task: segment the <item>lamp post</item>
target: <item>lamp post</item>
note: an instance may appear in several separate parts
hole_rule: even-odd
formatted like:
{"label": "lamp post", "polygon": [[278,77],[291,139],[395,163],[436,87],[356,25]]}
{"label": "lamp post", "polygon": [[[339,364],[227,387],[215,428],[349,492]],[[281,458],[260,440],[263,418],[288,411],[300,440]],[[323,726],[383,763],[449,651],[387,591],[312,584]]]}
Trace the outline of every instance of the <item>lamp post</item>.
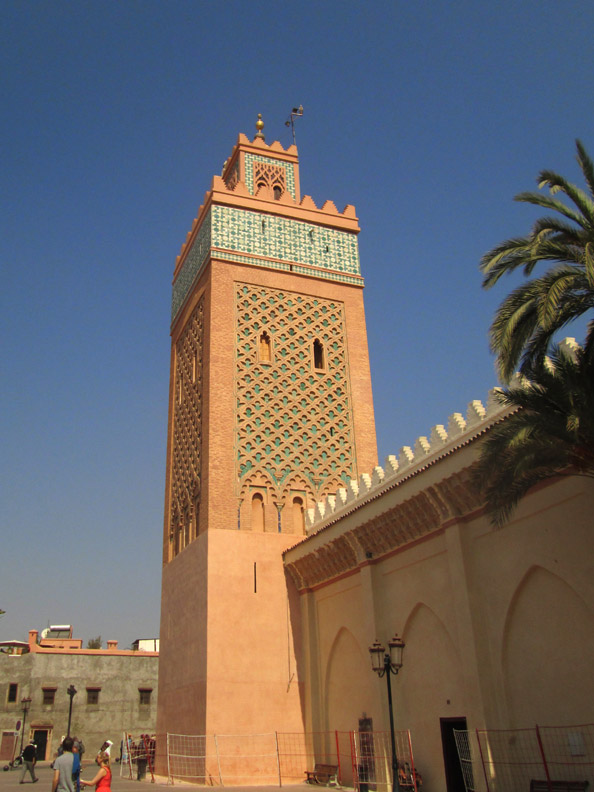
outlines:
{"label": "lamp post", "polygon": [[369,649],[373,669],[381,679],[385,675],[387,682],[387,691],[389,708],[392,760],[392,792],[400,792],[398,777],[398,763],[396,751],[391,685],[391,674],[397,675],[403,664],[402,657],[405,645],[401,638],[396,634],[388,644],[389,649],[387,653],[385,648],[377,639]]}
{"label": "lamp post", "polygon": [[24,735],[25,731],[26,717],[30,707],[32,699],[29,697],[24,697],[21,701],[23,712],[23,721],[21,737],[21,753],[22,755],[23,747]]}
{"label": "lamp post", "polygon": [[68,723],[67,734],[68,738],[70,736],[70,732],[72,711],[73,699],[74,695],[77,693],[76,689],[72,683],[67,690],[67,694],[68,694],[70,698]]}

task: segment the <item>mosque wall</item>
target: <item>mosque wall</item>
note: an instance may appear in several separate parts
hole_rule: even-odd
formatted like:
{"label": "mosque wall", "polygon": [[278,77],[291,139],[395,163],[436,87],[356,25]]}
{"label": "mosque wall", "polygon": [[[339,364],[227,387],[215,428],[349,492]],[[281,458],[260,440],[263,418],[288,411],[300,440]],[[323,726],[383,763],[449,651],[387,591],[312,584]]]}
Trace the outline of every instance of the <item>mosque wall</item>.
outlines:
{"label": "mosque wall", "polygon": [[[357,729],[359,717],[372,717],[375,730],[389,730],[386,683],[371,671],[368,648],[377,637],[384,645],[397,631],[405,641],[403,669],[392,680],[395,729],[410,729],[416,763],[428,789],[446,790],[441,721],[465,718],[468,729],[506,729],[550,725],[573,725],[592,721],[594,634],[594,563],[591,551],[591,515],[594,504],[594,482],[578,476],[559,479],[535,489],[520,504],[510,523],[495,530],[469,492],[464,509],[454,516],[444,497],[440,518],[431,524],[431,511],[419,512],[419,526],[425,518],[431,530],[410,529],[410,510],[403,511],[404,504],[418,503],[421,496],[455,491],[453,485],[475,460],[482,430],[476,429],[473,438],[463,438],[457,447],[423,465],[389,489],[376,488],[374,498],[368,492],[315,523],[307,540],[285,552],[285,563],[301,593],[301,611],[305,632],[315,631],[318,643],[304,642],[304,651],[317,650],[318,680],[306,681],[305,698],[313,729]],[[384,536],[392,532],[392,545],[375,554],[370,549],[374,527],[381,523]],[[355,547],[358,562],[349,564],[344,545]],[[457,493],[458,506],[465,500]]]}

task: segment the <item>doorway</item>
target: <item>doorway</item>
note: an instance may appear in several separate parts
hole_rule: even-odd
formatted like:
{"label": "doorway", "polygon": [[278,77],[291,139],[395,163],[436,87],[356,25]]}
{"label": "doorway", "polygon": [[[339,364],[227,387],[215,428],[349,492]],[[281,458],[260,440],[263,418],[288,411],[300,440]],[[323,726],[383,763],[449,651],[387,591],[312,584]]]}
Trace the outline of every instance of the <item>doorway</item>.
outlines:
{"label": "doorway", "polygon": [[466,718],[460,717],[456,718],[440,718],[442,744],[447,792],[465,792],[465,783],[454,735],[454,730],[467,730],[467,725]]}
{"label": "doorway", "polygon": [[47,759],[46,752],[47,754],[48,736],[48,729],[34,729],[32,739],[37,748],[37,756],[38,760],[43,761]]}
{"label": "doorway", "polygon": [[5,760],[11,761],[14,757],[17,745],[18,732],[10,731],[3,731],[0,740],[0,760],[4,761]]}

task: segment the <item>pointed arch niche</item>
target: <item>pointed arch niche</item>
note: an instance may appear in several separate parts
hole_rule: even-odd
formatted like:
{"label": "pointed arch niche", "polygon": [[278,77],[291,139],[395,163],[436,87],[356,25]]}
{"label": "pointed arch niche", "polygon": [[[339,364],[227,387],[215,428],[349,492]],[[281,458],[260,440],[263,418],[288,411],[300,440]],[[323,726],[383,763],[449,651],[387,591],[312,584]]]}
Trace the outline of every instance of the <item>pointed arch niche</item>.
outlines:
{"label": "pointed arch niche", "polygon": [[[453,639],[443,621],[427,604],[420,602],[414,606],[404,626],[403,637],[406,645],[403,657],[403,667],[396,679],[397,684],[393,686],[395,721],[396,728],[411,728],[414,735],[414,749],[416,755],[441,756],[442,750],[439,718],[466,716],[468,712],[461,658]],[[443,787],[443,778],[431,778],[431,786]]]}
{"label": "pointed arch niche", "polygon": [[[341,628],[337,634],[330,651],[326,668],[326,682],[325,686],[326,696],[325,706],[327,730],[350,730],[365,710],[369,715],[370,701],[379,704],[379,696],[374,695],[376,678],[372,672],[367,648],[361,648],[352,633],[347,628]],[[380,711],[377,706],[375,712]]]}
{"label": "pointed arch niche", "polygon": [[511,724],[516,727],[531,726],[535,723],[550,725],[586,722],[591,719],[592,671],[592,659],[594,655],[594,615],[583,600],[567,582],[559,576],[539,566],[529,569],[510,600],[502,642],[502,672]]}
{"label": "pointed arch niche", "polygon": [[272,363],[272,342],[269,334],[265,329],[259,334],[258,343],[258,359],[260,363]]}
{"label": "pointed arch niche", "polygon": [[254,492],[251,496],[251,531],[262,532],[264,531],[264,499],[261,492]]}
{"label": "pointed arch niche", "polygon": [[351,632],[342,626],[336,635],[328,656],[324,685],[325,695],[324,707],[326,731],[345,731],[352,730],[364,711],[369,715],[377,715],[381,712],[379,694],[384,692],[385,681],[380,692],[377,677],[372,671],[367,647],[361,647]]}

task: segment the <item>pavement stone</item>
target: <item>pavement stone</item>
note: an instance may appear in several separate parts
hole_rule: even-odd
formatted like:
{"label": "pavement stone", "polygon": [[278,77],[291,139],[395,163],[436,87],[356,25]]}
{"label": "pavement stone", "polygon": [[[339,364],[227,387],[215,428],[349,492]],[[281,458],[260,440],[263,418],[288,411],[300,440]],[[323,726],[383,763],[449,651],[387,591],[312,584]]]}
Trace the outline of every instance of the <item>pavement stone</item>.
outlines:
{"label": "pavement stone", "polygon": [[[119,765],[115,764],[112,768],[112,792],[141,792],[143,786],[168,786],[167,778],[163,777],[156,777],[153,785],[149,773],[144,781],[140,781],[119,777]],[[281,789],[290,792],[313,792],[311,785],[303,784],[287,784],[280,787],[276,785],[264,785],[223,787],[228,792],[275,792]],[[29,790],[20,789],[21,766],[6,772],[0,769],[0,792],[29,792]],[[35,792],[51,792],[53,773],[49,762],[39,762],[36,766],[36,774],[39,780],[35,785]],[[96,770],[95,765],[91,763],[83,762],[82,778],[92,778]],[[195,787],[199,785],[176,781],[174,786]],[[23,786],[34,786],[28,772]],[[0,768],[4,768],[5,762],[0,762]],[[148,788],[145,792],[149,792]]]}

